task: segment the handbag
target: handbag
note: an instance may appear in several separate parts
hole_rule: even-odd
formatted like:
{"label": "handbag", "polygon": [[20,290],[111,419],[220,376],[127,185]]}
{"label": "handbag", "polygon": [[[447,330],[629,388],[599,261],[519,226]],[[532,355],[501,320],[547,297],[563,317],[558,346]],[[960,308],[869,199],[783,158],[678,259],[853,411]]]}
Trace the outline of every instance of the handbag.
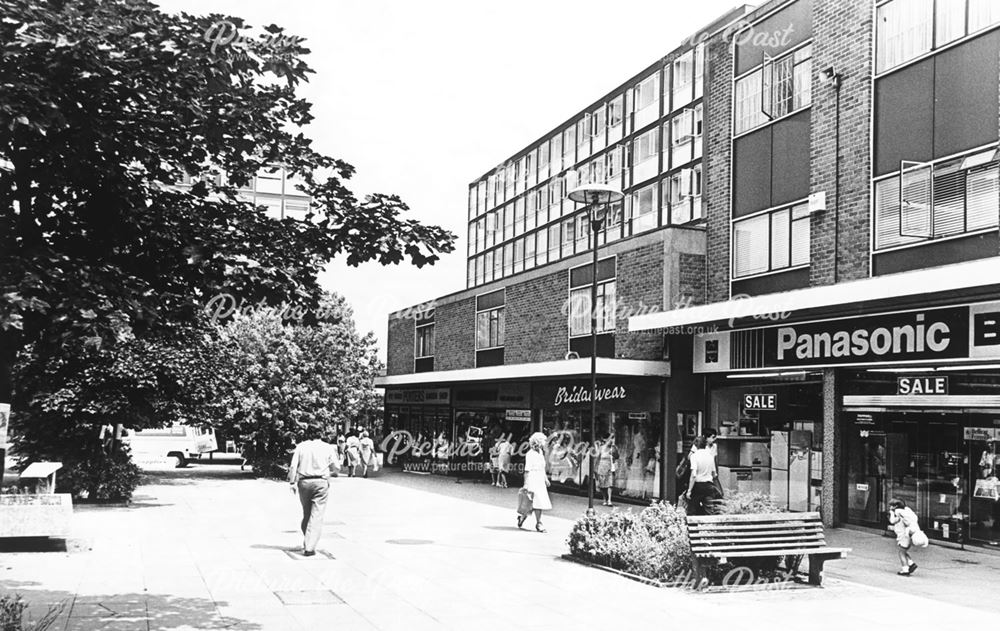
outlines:
{"label": "handbag", "polygon": [[525,517],[531,513],[533,508],[533,492],[532,492],[525,488],[521,488],[518,493],[518,502],[517,513],[520,515]]}

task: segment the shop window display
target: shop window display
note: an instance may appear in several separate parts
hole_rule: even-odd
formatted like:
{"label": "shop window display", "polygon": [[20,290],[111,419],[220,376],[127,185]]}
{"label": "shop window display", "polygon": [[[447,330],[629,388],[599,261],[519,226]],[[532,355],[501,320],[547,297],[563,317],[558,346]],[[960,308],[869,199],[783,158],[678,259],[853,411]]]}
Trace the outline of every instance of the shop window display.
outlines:
{"label": "shop window display", "polygon": [[[660,430],[662,423],[662,415],[645,412],[599,412],[595,424],[598,438],[611,433],[617,459],[612,463],[613,496],[636,499],[650,499],[658,497],[660,485]],[[543,410],[543,431],[549,438],[547,467],[550,480],[555,485],[586,490],[589,476],[589,412],[577,410]]]}

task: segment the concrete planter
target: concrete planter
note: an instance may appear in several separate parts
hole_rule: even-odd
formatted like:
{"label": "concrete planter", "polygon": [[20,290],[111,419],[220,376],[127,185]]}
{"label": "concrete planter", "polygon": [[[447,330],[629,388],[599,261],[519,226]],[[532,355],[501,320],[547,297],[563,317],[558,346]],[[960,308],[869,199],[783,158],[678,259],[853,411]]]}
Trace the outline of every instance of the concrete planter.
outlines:
{"label": "concrete planter", "polygon": [[0,494],[0,538],[17,537],[48,537],[65,538],[69,536],[73,509],[71,494]]}

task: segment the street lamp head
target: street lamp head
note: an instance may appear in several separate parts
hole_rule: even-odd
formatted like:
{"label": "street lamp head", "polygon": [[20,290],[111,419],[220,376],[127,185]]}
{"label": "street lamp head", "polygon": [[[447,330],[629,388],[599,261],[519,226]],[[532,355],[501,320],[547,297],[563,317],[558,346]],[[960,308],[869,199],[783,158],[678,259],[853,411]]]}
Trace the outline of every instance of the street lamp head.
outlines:
{"label": "street lamp head", "polygon": [[569,199],[577,203],[592,204],[606,204],[616,202],[622,200],[624,196],[621,191],[610,185],[604,184],[594,183],[582,185],[571,190],[568,194]]}

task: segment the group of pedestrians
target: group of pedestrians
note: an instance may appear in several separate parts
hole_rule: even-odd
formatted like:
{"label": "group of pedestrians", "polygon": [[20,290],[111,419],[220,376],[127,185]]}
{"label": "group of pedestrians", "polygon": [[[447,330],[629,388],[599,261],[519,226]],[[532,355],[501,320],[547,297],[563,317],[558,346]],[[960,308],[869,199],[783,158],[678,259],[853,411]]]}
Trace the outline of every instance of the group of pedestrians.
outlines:
{"label": "group of pedestrians", "polygon": [[509,436],[505,434],[501,434],[494,443],[490,450],[490,470],[492,478],[492,485],[501,488],[508,488],[507,474],[511,471],[511,462],[514,450],[513,444],[510,441]]}

